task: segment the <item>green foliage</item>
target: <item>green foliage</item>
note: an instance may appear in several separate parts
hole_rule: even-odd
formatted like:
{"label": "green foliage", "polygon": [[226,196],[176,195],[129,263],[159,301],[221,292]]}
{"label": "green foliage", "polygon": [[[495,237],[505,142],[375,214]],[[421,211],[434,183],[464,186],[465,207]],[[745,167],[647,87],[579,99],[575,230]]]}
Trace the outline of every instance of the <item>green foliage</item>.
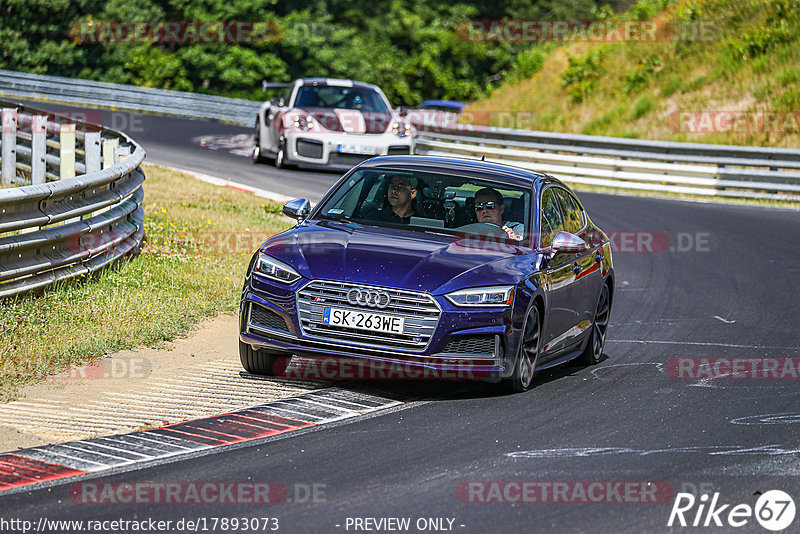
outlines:
{"label": "green foliage", "polygon": [[[472,101],[488,95],[503,79],[527,79],[543,67],[545,52],[526,43],[486,42],[465,38],[463,30],[469,21],[506,19],[585,19],[593,13],[611,12],[602,0],[578,0],[569,4],[558,0],[499,0],[489,5],[477,0],[448,0],[436,3],[419,0],[378,0],[357,4],[347,0],[318,0],[303,4],[282,0],[1,0],[0,5],[0,68],[257,99],[262,99],[260,80],[283,81],[309,76],[352,78],[380,85],[394,105],[414,105],[430,97]],[[77,43],[83,23],[113,21],[267,21],[277,32],[274,42],[204,43],[141,42],[137,43]]]}
{"label": "green foliage", "polygon": [[589,135],[599,134],[599,132],[603,132],[610,126],[617,116],[617,110],[613,110],[588,122],[582,129],[581,133]]}
{"label": "green foliage", "polygon": [[682,76],[676,75],[668,79],[661,89],[661,94],[665,97],[671,96],[677,92],[683,90],[684,86],[684,80]]}
{"label": "green foliage", "polygon": [[800,110],[800,87],[795,85],[786,88],[778,97],[776,100],[776,109],[785,110],[796,113],[799,108]]}
{"label": "green foliage", "polygon": [[647,83],[661,70],[662,64],[660,58],[656,55],[649,55],[642,58],[636,66],[626,74],[623,89],[623,93],[630,93]]}
{"label": "green foliage", "polygon": [[582,102],[593,91],[599,78],[606,72],[603,63],[605,56],[605,48],[598,48],[581,57],[568,57],[568,66],[562,77],[562,86],[567,92],[574,102]]}
{"label": "green foliage", "polygon": [[641,96],[634,102],[632,110],[631,115],[634,120],[640,118],[644,116],[648,113],[654,108],[656,103],[654,98],[650,94],[646,94]]}
{"label": "green foliage", "polygon": [[530,50],[524,51],[517,54],[513,74],[514,80],[525,80],[531,78],[543,68],[545,60],[545,54],[538,48],[531,48]]}
{"label": "green foliage", "polygon": [[630,12],[633,16],[635,18],[639,20],[649,20],[653,18],[655,14],[665,9],[669,2],[666,0],[640,0],[630,7]]}
{"label": "green foliage", "polygon": [[795,84],[800,84],[800,68],[796,67],[791,67],[789,68],[785,68],[779,71],[776,76],[776,81],[784,86],[789,86]]}
{"label": "green foliage", "polygon": [[790,42],[796,39],[800,28],[800,0],[772,0],[764,4],[763,8],[766,13],[764,21],[741,35],[727,40],[723,52],[727,59],[737,62],[755,58],[774,48],[780,44]]}

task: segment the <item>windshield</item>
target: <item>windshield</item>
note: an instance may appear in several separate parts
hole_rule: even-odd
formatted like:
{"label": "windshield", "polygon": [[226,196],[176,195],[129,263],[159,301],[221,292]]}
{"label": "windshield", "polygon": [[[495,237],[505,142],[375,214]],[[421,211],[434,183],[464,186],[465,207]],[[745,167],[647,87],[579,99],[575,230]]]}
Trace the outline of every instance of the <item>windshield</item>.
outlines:
{"label": "windshield", "polygon": [[360,87],[322,86],[305,85],[299,88],[294,107],[301,108],[316,108],[345,109],[384,113],[390,111],[378,92],[372,89]]}
{"label": "windshield", "polygon": [[413,231],[452,234],[462,233],[488,235],[528,246],[530,233],[530,191],[521,188],[472,178],[425,172],[379,169],[360,169],[352,174],[317,211],[317,219],[342,220],[375,226],[400,227]]}

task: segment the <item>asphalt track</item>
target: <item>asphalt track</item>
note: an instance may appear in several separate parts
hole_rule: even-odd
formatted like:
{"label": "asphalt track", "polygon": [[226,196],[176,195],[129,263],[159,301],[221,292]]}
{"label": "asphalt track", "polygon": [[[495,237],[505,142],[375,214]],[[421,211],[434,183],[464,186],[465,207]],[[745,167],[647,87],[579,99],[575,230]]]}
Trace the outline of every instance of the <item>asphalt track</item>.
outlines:
{"label": "asphalt track", "polygon": [[[93,482],[278,481],[289,489],[289,499],[270,505],[74,504],[68,496],[69,483],[0,497],[1,518],[86,520],[279,517],[279,532],[298,533],[455,531],[461,533],[520,532],[665,532],[673,531],[768,532],[751,516],[740,529],[727,525],[728,513],[735,504],[754,505],[760,493],[783,489],[800,506],[800,382],[788,372],[760,379],[725,378],[714,380],[676,378],[673,365],[680,357],[735,358],[798,363],[800,355],[797,327],[800,262],[800,218],[797,211],[582,193],[578,194],[598,226],[615,235],[617,287],[604,359],[596,367],[562,367],[540,374],[535,388],[525,394],[500,395],[489,384],[461,382],[433,383],[349,382],[345,386],[418,396],[398,408],[212,454],[98,478]],[[131,133],[148,151],[148,160],[224,177],[283,194],[318,199],[339,174],[280,171],[265,165],[255,166],[240,156],[201,149],[190,141],[197,135],[247,132],[231,126],[143,116],[141,131]],[[481,502],[502,481],[572,483],[649,481],[669,492],[657,502],[634,503],[636,496],[606,492],[608,499],[588,503],[574,492],[556,502],[543,502],[541,489],[527,498],[538,502]],[[666,526],[678,491],[699,494],[719,492],[718,505],[731,504],[719,517],[724,527],[686,528]],[[355,528],[354,518],[411,518],[408,530]],[[417,529],[418,518],[445,518],[442,529]],[[317,499],[305,499],[303,488],[317,483]],[[699,509],[697,504],[684,514],[690,525]],[[467,483],[487,482],[474,492],[464,492]],[[797,532],[800,517],[786,531]]]}

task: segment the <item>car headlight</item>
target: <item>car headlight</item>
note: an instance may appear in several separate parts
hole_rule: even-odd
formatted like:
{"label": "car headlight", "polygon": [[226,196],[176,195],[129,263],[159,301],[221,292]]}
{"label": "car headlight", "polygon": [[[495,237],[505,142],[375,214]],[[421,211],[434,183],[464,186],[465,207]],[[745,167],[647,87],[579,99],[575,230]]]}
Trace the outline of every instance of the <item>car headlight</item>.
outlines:
{"label": "car headlight", "polygon": [[312,117],[303,115],[295,115],[293,118],[293,126],[297,129],[303,131],[307,131],[313,129],[315,126],[314,120]]}
{"label": "car headlight", "polygon": [[489,307],[508,306],[512,304],[514,293],[514,286],[490,286],[486,287],[473,288],[455,291],[445,295],[448,300],[456,306],[471,307]]}
{"label": "car headlight", "polygon": [[288,284],[293,283],[302,277],[300,274],[290,266],[259,252],[258,258],[253,269],[256,273],[272,280]]}
{"label": "car headlight", "polygon": [[412,132],[412,128],[410,122],[400,121],[394,121],[392,124],[392,133],[401,137],[409,136]]}

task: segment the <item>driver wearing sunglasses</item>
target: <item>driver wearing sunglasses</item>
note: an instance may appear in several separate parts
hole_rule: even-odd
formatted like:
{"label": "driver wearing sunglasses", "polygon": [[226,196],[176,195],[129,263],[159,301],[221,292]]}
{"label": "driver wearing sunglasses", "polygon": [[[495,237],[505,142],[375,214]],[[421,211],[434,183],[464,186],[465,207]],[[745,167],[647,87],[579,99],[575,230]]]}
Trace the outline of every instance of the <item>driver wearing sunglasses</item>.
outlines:
{"label": "driver wearing sunglasses", "polygon": [[475,213],[477,222],[494,224],[502,228],[511,239],[522,241],[524,232],[524,224],[516,222],[503,222],[503,214],[505,209],[502,194],[498,191],[492,188],[487,188],[480,189],[475,195]]}

